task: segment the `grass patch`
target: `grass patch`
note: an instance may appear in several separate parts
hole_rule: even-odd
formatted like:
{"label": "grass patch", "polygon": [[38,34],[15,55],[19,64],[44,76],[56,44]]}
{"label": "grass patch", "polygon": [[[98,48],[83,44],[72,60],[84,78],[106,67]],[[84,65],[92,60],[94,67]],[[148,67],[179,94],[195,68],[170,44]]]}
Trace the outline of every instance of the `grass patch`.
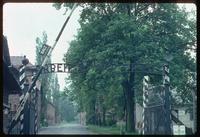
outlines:
{"label": "grass patch", "polygon": [[[93,125],[89,125],[88,124],[87,129],[98,134],[105,134],[116,135],[120,135],[120,127],[114,126],[110,127],[102,126],[103,127]],[[125,133],[125,135],[139,135],[137,133],[133,132],[131,133]]]}
{"label": "grass patch", "polygon": [[103,127],[92,125],[88,125],[87,128],[89,130],[99,134],[111,134],[120,135],[120,131],[119,127],[109,127],[101,126]]}

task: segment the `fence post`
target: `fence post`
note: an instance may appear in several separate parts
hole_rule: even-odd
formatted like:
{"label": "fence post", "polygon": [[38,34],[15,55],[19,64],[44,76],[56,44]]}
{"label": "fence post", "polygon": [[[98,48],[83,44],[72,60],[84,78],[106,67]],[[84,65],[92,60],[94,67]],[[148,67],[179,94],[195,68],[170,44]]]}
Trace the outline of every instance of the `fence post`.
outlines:
{"label": "fence post", "polygon": [[[19,81],[22,92],[22,95],[20,97],[20,105],[22,101],[24,96],[24,89],[25,85],[24,87],[26,77],[25,74],[25,65],[21,64],[23,65],[21,66],[19,72],[20,74]],[[20,116],[20,134],[23,134],[24,132],[24,112],[23,110]]]}
{"label": "fence post", "polygon": [[163,76],[164,92],[164,98],[165,114],[166,114],[165,117],[165,134],[170,135],[174,134],[172,132],[171,113],[171,102],[170,87],[170,83],[169,72],[169,68],[168,64],[164,64],[163,67]]}
{"label": "fence post", "polygon": [[[19,83],[21,88],[22,94],[20,97],[20,104],[21,104],[24,97],[25,92],[26,88],[26,71],[25,73],[26,66],[29,62],[27,58],[26,57],[25,55],[22,61],[22,65],[20,66],[19,73]],[[20,134],[24,134],[25,133],[24,126],[24,111],[23,109],[20,115]]]}
{"label": "fence post", "polygon": [[29,133],[30,135],[30,102],[28,102],[30,101],[26,102],[24,109],[25,114],[24,123],[24,134],[28,135]]}
{"label": "fence post", "polygon": [[149,80],[149,76],[144,76],[143,81],[143,112],[142,116],[143,120],[142,127],[142,133],[143,135],[148,134],[148,127],[147,116],[147,112],[146,108],[149,100],[148,99],[148,88]]}
{"label": "fence post", "polygon": [[[38,130],[38,124],[37,126],[38,122],[37,124],[38,120],[38,111],[37,107],[38,109],[37,100],[37,96],[38,98],[37,94],[37,90],[36,83],[33,88],[33,94],[34,98],[33,96],[34,102],[34,111],[35,109],[34,113],[35,111],[34,120],[34,134],[37,134]],[[32,77],[32,81],[33,81],[35,77],[33,75]]]}

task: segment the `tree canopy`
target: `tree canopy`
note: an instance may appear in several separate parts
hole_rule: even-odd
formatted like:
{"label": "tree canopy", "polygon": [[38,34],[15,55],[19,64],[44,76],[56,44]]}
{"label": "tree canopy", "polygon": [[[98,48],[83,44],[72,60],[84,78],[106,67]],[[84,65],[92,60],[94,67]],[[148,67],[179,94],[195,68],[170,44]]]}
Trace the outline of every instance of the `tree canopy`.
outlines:
{"label": "tree canopy", "polygon": [[[125,111],[128,119],[127,128],[128,131],[134,131],[134,123],[132,117],[134,114],[134,109],[131,109],[136,102],[141,103],[142,93],[142,79],[144,75],[149,75],[153,84],[157,85],[162,84],[162,77],[155,75],[151,75],[151,72],[162,73],[162,65],[166,63],[165,58],[170,56],[174,58],[168,63],[170,67],[170,82],[172,87],[177,89],[177,94],[182,100],[182,104],[191,102],[192,98],[190,91],[194,89],[196,81],[195,77],[196,73],[196,60],[190,56],[188,51],[196,48],[196,20],[189,18],[190,13],[186,13],[185,9],[181,9],[176,3],[80,3],[81,11],[79,22],[81,27],[78,31],[78,33],[74,40],[70,43],[70,46],[64,57],[64,61],[68,66],[71,73],[67,81],[71,83],[65,90],[72,100],[76,100],[80,108],[80,111],[87,111],[87,122],[91,124],[107,124],[105,118],[105,113],[111,113],[114,117],[113,121],[120,119],[125,115]],[[71,2],[66,4],[57,3],[53,5],[57,9],[63,7],[69,10],[72,6]],[[180,103],[174,98],[173,104]]]}
{"label": "tree canopy", "polygon": [[[42,105],[41,118],[41,122],[44,123],[45,115],[47,107],[47,101],[51,102],[52,103],[56,106],[56,115],[59,115],[58,111],[60,111],[59,108],[58,104],[59,104],[60,93],[60,86],[58,82],[58,79],[57,74],[53,74],[49,73],[47,74],[41,74],[39,78],[39,79],[41,82],[41,95]],[[43,45],[47,43],[48,37],[46,32],[44,31],[42,34],[41,38],[39,37],[36,38],[36,66],[37,64],[40,68],[43,60],[44,60],[44,56],[40,54],[40,50],[41,50]],[[51,63],[51,58],[52,57],[48,58],[47,64]]]}

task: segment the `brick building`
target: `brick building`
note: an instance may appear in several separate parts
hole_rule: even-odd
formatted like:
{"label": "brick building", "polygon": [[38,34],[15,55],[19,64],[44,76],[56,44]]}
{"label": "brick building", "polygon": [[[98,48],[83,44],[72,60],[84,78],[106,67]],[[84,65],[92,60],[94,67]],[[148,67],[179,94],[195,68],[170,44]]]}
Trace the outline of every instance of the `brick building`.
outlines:
{"label": "brick building", "polygon": [[[12,66],[12,70],[15,75],[15,76],[19,78],[19,69],[21,65],[21,63],[24,58],[23,56],[12,56],[10,57]],[[25,71],[26,79],[29,86],[31,85],[32,81],[32,76],[36,74],[37,73],[37,69],[35,65],[34,65],[29,62],[26,66]],[[38,129],[40,126],[39,122],[40,120],[41,104],[41,83],[38,79],[36,82],[36,90],[35,90],[37,94],[38,98],[37,105],[38,124]],[[33,111],[34,109],[34,105],[35,105],[34,103],[33,94],[30,94],[30,109],[31,107],[30,114],[30,133],[31,135],[34,131],[34,117],[33,119],[35,111]]]}
{"label": "brick building", "polygon": [[[19,68],[22,64],[23,56],[12,56],[10,57],[7,39],[6,37],[3,37],[3,130],[5,134],[7,134],[8,128],[14,115],[15,115],[20,101],[20,97],[23,93],[19,84],[19,77],[20,73],[19,72]],[[25,68],[26,82],[27,80],[29,85],[30,85],[32,81],[31,77],[37,70],[35,66],[30,63],[28,63],[26,69]],[[41,86],[40,81],[37,81],[36,84],[36,90],[38,94],[38,105],[37,103],[38,109],[38,118],[40,119],[41,98],[40,95]],[[19,134],[20,130],[20,124],[18,121],[18,124],[12,129],[11,134]],[[38,123],[38,128],[39,126],[39,121]],[[33,122],[32,125],[34,126]]]}
{"label": "brick building", "polygon": [[[7,134],[8,128],[9,125],[12,117],[13,116],[11,115],[16,113],[16,109],[18,105],[19,101],[19,94],[21,94],[21,89],[17,80],[12,73],[10,69],[11,65],[10,57],[7,40],[6,37],[3,37],[3,131],[6,135]],[[14,97],[13,101],[11,101],[13,96],[17,96],[15,97]],[[17,128],[19,128],[18,124],[16,127]],[[16,130],[18,129],[13,129]]]}

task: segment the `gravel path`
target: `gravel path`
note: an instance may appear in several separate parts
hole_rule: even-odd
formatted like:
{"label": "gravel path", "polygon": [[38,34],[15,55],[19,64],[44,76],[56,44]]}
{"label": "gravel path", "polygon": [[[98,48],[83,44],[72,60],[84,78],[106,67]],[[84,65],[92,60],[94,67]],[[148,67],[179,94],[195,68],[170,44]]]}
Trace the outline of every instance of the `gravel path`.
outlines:
{"label": "gravel path", "polygon": [[95,133],[85,128],[88,126],[84,126],[79,124],[62,124],[60,125],[55,126],[51,126],[45,127],[40,129],[38,134],[93,134],[93,135],[98,133]]}

